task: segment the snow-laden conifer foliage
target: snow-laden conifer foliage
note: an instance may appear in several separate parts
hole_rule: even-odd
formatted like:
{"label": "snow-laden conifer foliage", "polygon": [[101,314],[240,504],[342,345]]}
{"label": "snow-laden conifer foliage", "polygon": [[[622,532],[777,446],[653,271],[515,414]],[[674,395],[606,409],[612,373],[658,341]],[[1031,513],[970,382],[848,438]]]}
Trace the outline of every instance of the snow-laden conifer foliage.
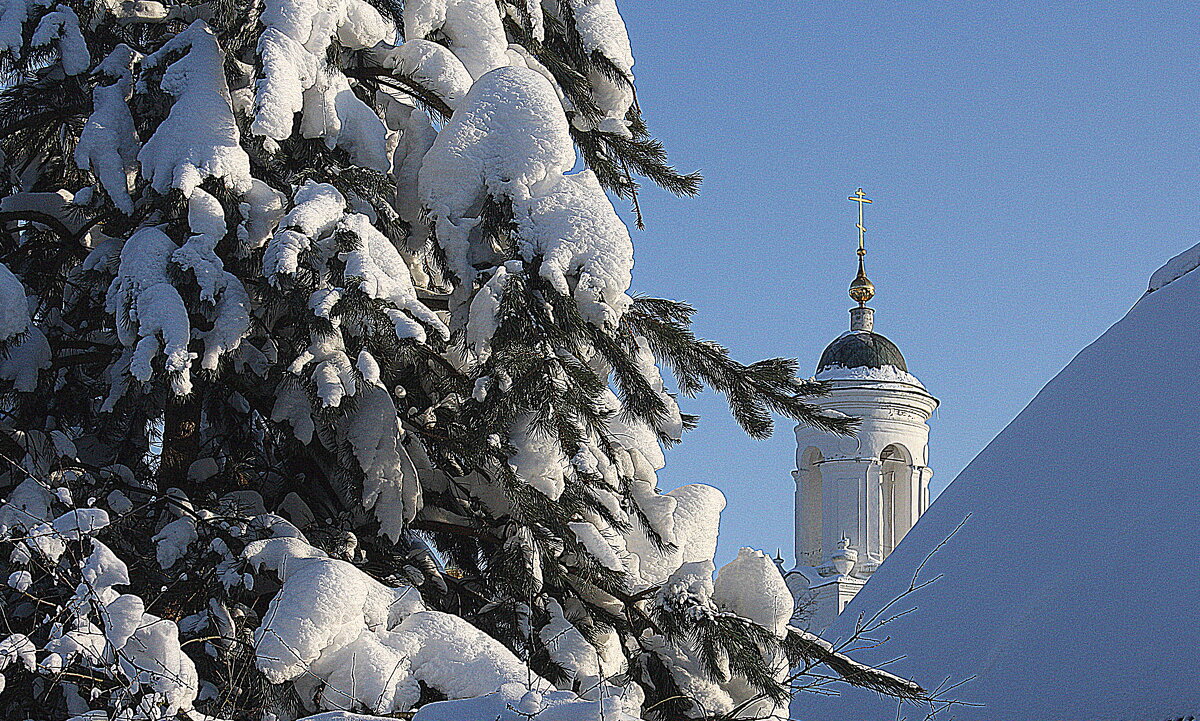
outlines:
{"label": "snow-laden conifer foliage", "polygon": [[608,193],[636,202],[638,176],[690,195],[699,179],[676,173],[647,131],[634,96],[630,44],[613,0],[227,0],[168,4],[153,0],[0,0],[0,61],[10,78],[0,98],[0,407],[0,716],[39,719],[293,719],[330,710],[431,719],[602,719],[757,718],[784,714],[790,664],[828,659],[853,682],[911,696],[919,688],[854,663],[787,623],[793,601],[767,558],[747,551],[716,575],[712,562],[722,495],[705,485],[659,492],[663,451],[691,425],[658,370],[668,366],[687,396],[708,385],[727,394],[734,416],[755,437],[771,432],[771,412],[841,432],[847,422],[816,415],[803,399],[824,390],[782,359],[743,365],[689,332],[691,309],[682,303],[629,296],[634,247]]}

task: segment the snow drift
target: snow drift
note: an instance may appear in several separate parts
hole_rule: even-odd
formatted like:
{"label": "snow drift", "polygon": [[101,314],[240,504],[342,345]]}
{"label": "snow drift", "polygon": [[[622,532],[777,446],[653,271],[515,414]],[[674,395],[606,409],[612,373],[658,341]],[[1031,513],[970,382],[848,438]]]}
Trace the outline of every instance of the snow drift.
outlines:
{"label": "snow drift", "polygon": [[[1192,321],[1200,300],[1200,273],[1185,265],[1156,273],[1153,288],[1122,319],[1076,357],[949,486],[830,629],[827,638],[848,638],[861,614],[868,617],[908,588],[920,563],[966,519],[961,529],[921,568],[919,579],[942,578],[896,604],[892,612],[916,608],[876,633],[889,638],[882,646],[860,652],[861,661],[877,663],[902,657],[886,668],[933,689],[966,682],[940,695],[977,706],[955,705],[937,717],[965,721],[1015,721],[1065,719],[1162,721],[1200,714],[1200,604],[1196,600],[1200,579],[1195,456],[1200,420],[1195,384],[1200,365],[1200,328]],[[895,702],[853,688],[838,698],[803,696],[794,701],[792,716],[806,721],[881,718],[922,718],[929,709],[906,708],[897,716]]]}

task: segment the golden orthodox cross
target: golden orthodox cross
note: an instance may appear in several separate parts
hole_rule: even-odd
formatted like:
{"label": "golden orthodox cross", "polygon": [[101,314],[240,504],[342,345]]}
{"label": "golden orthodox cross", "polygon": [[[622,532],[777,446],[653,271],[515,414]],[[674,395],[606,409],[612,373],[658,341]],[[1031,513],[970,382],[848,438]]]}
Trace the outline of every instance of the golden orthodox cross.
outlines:
{"label": "golden orthodox cross", "polygon": [[858,203],[858,220],[857,227],[859,231],[859,244],[858,255],[862,258],[866,254],[864,240],[865,228],[863,224],[863,206],[872,202],[871,200],[866,198],[863,188],[859,188],[854,195],[848,197],[848,200]]}

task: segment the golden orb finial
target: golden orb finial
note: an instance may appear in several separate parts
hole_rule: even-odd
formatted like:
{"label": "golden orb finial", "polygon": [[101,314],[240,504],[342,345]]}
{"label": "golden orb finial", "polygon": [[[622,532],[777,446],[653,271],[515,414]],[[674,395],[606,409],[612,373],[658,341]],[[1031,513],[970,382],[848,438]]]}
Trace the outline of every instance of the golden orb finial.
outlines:
{"label": "golden orb finial", "polygon": [[849,286],[848,294],[851,299],[863,305],[874,297],[875,291],[874,285],[866,276],[862,257],[860,257],[859,262],[858,274]]}
{"label": "golden orb finial", "polygon": [[848,200],[858,203],[858,222],[856,226],[859,232],[859,246],[857,251],[858,259],[858,271],[857,275],[850,285],[848,293],[850,298],[855,301],[861,306],[874,297],[875,291],[874,285],[867,277],[865,271],[865,234],[866,230],[863,224],[863,205],[873,202],[866,198],[863,189],[859,188],[854,195],[848,197]]}

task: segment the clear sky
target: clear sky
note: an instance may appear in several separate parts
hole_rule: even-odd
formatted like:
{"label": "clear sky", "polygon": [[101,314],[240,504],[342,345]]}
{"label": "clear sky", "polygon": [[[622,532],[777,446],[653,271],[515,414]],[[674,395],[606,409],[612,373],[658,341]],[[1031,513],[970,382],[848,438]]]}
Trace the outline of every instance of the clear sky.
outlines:
{"label": "clear sky", "polygon": [[[855,205],[845,199],[860,185],[875,202],[867,208],[868,273],[876,285],[876,329],[898,343],[912,371],[943,404],[932,423],[933,491],[938,493],[1076,353],[1118,319],[1142,293],[1152,270],[1196,241],[1200,123],[1200,9],[1186,3],[754,2],[620,0],[633,45],[640,102],[651,126],[682,170],[702,170],[707,178],[699,198],[687,200],[649,189],[641,201],[649,228],[635,233],[635,291],[690,301],[699,308],[698,333],[728,345],[743,362],[774,356],[796,357],[810,375],[823,347],[848,326],[846,288],[854,273]],[[722,522],[720,560],[747,544],[792,558],[794,441],[791,422],[781,421],[772,440],[751,441],[730,420],[720,397],[707,393],[683,406],[704,416],[700,427],[669,453],[662,488],[700,481],[721,487],[730,501]]]}

